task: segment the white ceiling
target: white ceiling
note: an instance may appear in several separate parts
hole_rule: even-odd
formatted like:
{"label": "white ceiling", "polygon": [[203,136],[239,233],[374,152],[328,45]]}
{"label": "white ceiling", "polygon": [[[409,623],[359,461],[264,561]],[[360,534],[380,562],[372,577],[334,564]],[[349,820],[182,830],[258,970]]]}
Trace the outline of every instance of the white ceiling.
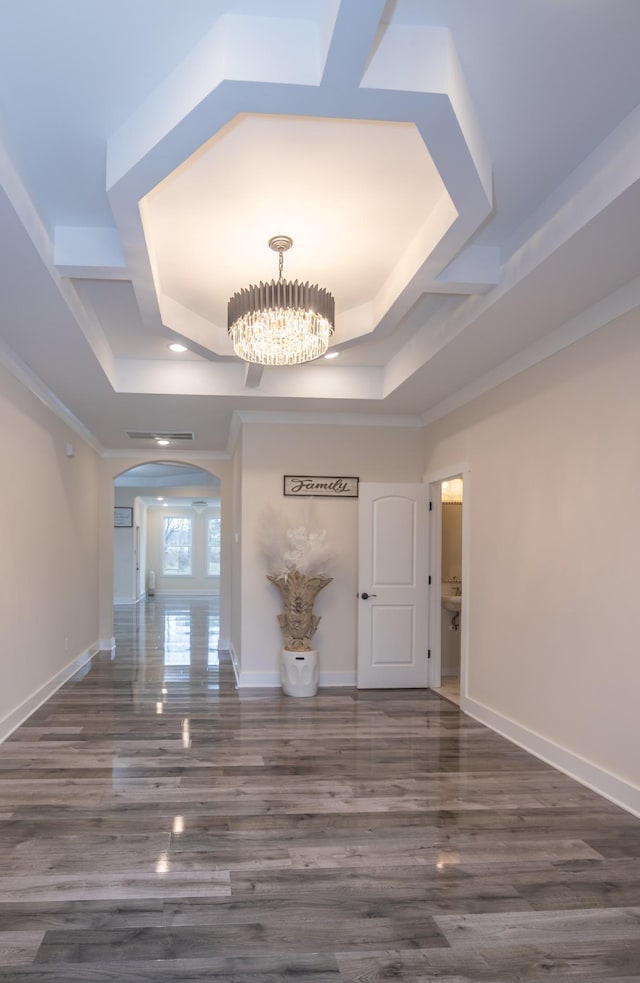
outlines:
{"label": "white ceiling", "polygon": [[[155,447],[152,440],[131,440],[126,431],[193,431],[193,451],[225,453],[234,414],[379,422],[425,423],[640,303],[640,58],[640,4],[635,0],[366,0],[113,0],[105,5],[82,0],[17,0],[4,6],[0,48],[0,358],[103,452]],[[271,235],[292,236],[295,246],[285,257],[285,276],[326,286],[336,297],[335,361],[250,372],[233,354],[226,332],[226,302],[236,289],[277,275],[277,256],[266,247]],[[166,346],[179,338],[190,350],[177,357]]]}

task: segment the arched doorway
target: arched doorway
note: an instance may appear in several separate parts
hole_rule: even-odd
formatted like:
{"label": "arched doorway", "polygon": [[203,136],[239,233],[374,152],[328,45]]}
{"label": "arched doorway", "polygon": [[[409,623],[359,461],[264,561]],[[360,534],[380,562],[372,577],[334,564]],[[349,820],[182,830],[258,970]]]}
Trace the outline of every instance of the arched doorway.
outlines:
{"label": "arched doorway", "polygon": [[113,600],[115,605],[137,603],[150,593],[197,594],[220,593],[221,517],[220,478],[195,465],[165,461],[134,465],[114,478],[113,583]]}

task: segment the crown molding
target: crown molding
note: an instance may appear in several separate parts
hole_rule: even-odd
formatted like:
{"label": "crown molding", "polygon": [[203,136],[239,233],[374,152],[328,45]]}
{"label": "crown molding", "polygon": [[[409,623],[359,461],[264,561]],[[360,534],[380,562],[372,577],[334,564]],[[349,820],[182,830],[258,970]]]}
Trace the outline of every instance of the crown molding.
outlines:
{"label": "crown molding", "polygon": [[0,362],[10,373],[17,380],[67,426],[73,431],[100,455],[104,455],[104,448],[87,428],[68,408],[28,365],[24,362],[0,338]]}
{"label": "crown molding", "polygon": [[216,460],[229,460],[231,455],[226,451],[196,451],[185,448],[175,449],[162,448],[161,450],[141,448],[137,449],[106,449],[101,452],[102,459],[115,459],[119,458],[130,459],[139,459],[143,458],[149,463],[159,462],[182,463],[187,464],[193,460],[211,461]]}
{"label": "crown molding", "polygon": [[435,405],[422,415],[422,425],[428,426],[532,367],[640,306],[640,276],[579,315],[567,322],[555,331],[545,336],[446,399]]}
{"label": "crown molding", "polygon": [[270,412],[260,411],[241,411],[234,413],[240,423],[263,423],[273,425],[283,425],[298,424],[315,426],[376,427],[418,428],[425,426],[421,416],[379,414],[337,413],[303,413],[287,411]]}

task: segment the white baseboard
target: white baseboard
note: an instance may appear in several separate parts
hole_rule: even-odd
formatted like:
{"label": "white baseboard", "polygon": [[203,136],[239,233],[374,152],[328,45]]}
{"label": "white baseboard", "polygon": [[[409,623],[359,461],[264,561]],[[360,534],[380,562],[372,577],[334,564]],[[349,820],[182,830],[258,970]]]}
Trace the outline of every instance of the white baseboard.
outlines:
{"label": "white baseboard", "polygon": [[96,653],[102,649],[97,643],[76,657],[0,721],[0,742],[4,741],[65,683],[88,663]]}
{"label": "white baseboard", "polygon": [[545,762],[622,808],[640,818],[640,788],[623,779],[612,774],[574,753],[558,745],[484,705],[468,697],[461,700],[461,709],[470,716],[482,723]]}
{"label": "white baseboard", "polygon": [[246,672],[241,670],[238,675],[238,684],[239,688],[278,688],[281,684],[280,676],[278,672]]}
{"label": "white baseboard", "polygon": [[156,588],[153,595],[148,595],[151,597],[156,596],[213,596],[218,597],[220,593],[218,589],[177,589],[162,589]]}
{"label": "white baseboard", "polygon": [[116,644],[115,637],[112,637],[108,639],[101,639],[99,643],[99,651],[111,651],[112,653],[115,648]]}
{"label": "white baseboard", "polygon": [[319,687],[356,687],[356,675],[355,671],[321,671],[319,677]]}
{"label": "white baseboard", "polygon": [[[239,688],[276,688],[281,686],[280,672],[245,672],[239,671],[237,675]],[[356,685],[356,672],[326,671],[321,671],[319,678],[319,687],[352,687]],[[232,661],[236,654],[232,652]]]}

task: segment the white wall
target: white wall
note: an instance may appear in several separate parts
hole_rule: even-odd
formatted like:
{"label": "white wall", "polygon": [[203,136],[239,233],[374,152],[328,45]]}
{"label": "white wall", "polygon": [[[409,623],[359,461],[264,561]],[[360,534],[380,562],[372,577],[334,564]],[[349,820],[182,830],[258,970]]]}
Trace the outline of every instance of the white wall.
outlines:
{"label": "white wall", "polygon": [[[0,691],[0,738],[5,736],[65,679],[68,670],[86,659],[98,646],[98,549],[97,516],[98,460],[95,452],[0,366],[0,418],[3,424],[2,478],[0,482],[0,513],[2,525],[2,562],[0,566],[0,662],[3,670]],[[73,445],[75,457],[64,456],[67,442]]]}
{"label": "white wall", "polygon": [[640,716],[637,709],[640,692],[640,606],[637,601],[640,516],[637,504],[640,474],[640,321],[636,313],[596,332],[428,428],[425,439],[427,474],[467,461],[471,468],[469,509],[470,576],[463,585],[468,617],[469,659],[467,709],[631,808],[640,809]]}
{"label": "white wall", "polygon": [[132,527],[118,527],[113,529],[113,595],[115,603],[130,603],[136,600],[136,584],[134,554],[134,539],[135,521],[133,513],[135,496],[130,489],[115,489],[114,506],[127,507],[132,508]]}
{"label": "white wall", "polygon": [[317,524],[327,530],[329,540],[336,545],[338,554],[333,570],[334,581],[318,595],[313,609],[322,619],[314,639],[320,653],[321,684],[353,684],[355,680],[357,611],[357,499],[332,500],[326,499],[302,500],[283,497],[283,474],[358,476],[362,481],[421,481],[423,470],[423,437],[419,429],[266,424],[252,423],[243,425],[242,468],[241,671],[241,685],[279,685],[278,662],[283,640],[276,618],[281,609],[281,600],[276,588],[266,580],[267,566],[260,549],[260,525],[267,505],[282,511],[294,523],[309,507]]}
{"label": "white wall", "polygon": [[[114,505],[132,509],[132,525],[128,527],[113,527],[113,599],[115,604],[133,603],[144,597],[146,580],[146,527],[147,523],[146,508],[134,488],[115,488]],[[135,541],[137,528],[139,537],[138,547],[139,551],[138,562],[139,569],[136,569]]]}

